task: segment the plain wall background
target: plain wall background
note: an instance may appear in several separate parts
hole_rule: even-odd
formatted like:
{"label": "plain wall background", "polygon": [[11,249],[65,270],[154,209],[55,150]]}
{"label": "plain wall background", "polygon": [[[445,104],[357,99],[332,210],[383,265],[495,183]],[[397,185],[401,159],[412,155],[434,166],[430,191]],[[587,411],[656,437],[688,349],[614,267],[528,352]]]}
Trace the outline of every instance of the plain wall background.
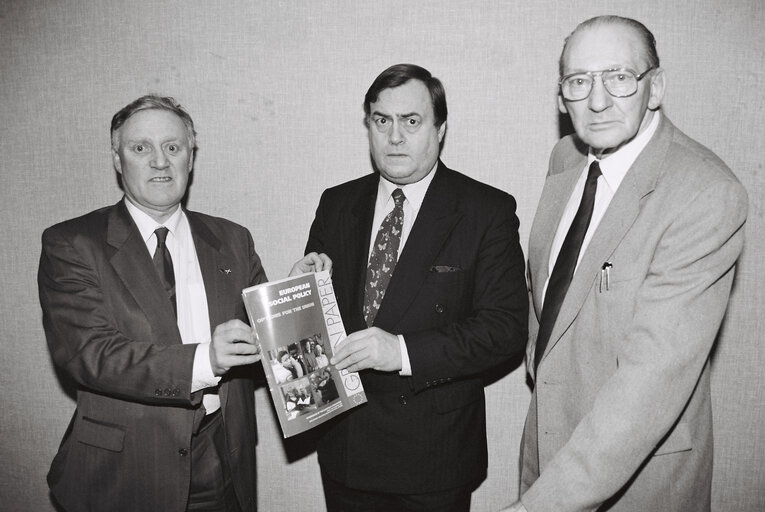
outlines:
{"label": "plain wall background", "polygon": [[[762,0],[636,1],[615,0],[514,2],[510,1],[251,1],[0,1],[0,302],[0,433],[0,502],[6,511],[52,510],[44,477],[75,406],[52,365],[43,334],[36,282],[41,232],[46,226],[117,201],[121,196],[110,160],[108,124],[115,111],[147,91],[174,96],[188,109],[197,124],[199,150],[189,208],[233,219],[249,228],[271,279],[283,277],[302,252],[321,190],[370,171],[362,108],[364,91],[378,73],[391,64],[411,61],[429,69],[445,83],[450,114],[443,160],[449,166],[512,193],[518,201],[524,249],[544,179],[549,152],[561,133],[556,105],[557,61],[564,37],[582,20],[606,12],[638,18],[654,32],[669,82],[663,110],[681,129],[718,153],[737,174],[751,195],[747,239],[729,309],[713,359],[715,437],[714,510],[765,511],[765,363],[764,224],[765,5]],[[257,391],[259,501],[261,511],[324,510],[316,454],[306,453],[300,440],[283,442],[266,390]],[[517,497],[519,439],[530,395],[521,367],[488,387],[490,465],[488,478],[473,497],[474,511],[493,511]]]}

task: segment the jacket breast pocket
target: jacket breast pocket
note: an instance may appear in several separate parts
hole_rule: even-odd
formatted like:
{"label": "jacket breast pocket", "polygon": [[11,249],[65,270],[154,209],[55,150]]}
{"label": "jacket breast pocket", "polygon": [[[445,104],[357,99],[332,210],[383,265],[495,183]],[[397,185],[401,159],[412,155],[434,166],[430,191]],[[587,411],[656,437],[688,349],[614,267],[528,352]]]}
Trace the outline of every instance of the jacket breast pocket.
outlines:
{"label": "jacket breast pocket", "polygon": [[677,424],[677,425],[671,433],[658,447],[654,454],[654,456],[664,455],[692,450],[692,442],[689,428],[687,423],[682,422]]}
{"label": "jacket breast pocket", "polygon": [[461,269],[445,272],[430,272],[423,287],[423,291],[432,295],[432,299],[434,303],[438,303],[448,307],[450,313],[455,313],[459,311],[463,308],[466,297],[466,272]]}
{"label": "jacket breast pocket", "polygon": [[595,282],[595,302],[600,336],[602,340],[624,339],[626,331],[632,324],[637,296],[640,287],[643,281],[642,277],[626,276],[622,279],[606,281],[605,273],[601,273],[599,282]]}
{"label": "jacket breast pocket", "polygon": [[121,426],[96,420],[88,417],[83,416],[76,428],[76,438],[81,443],[115,452],[122,452],[124,445],[125,429]]}

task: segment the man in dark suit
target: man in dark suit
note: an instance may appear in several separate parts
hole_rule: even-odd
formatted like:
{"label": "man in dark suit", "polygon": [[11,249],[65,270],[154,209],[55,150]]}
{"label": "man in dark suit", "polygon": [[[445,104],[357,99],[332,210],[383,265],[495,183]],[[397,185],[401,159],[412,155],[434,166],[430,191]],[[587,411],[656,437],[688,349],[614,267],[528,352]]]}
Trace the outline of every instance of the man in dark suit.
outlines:
{"label": "man in dark suit", "polygon": [[530,234],[529,267],[535,315],[527,355],[527,368],[535,383],[522,444],[521,499],[507,511],[710,511],[713,450],[709,355],[728,303],[736,261],[743,245],[743,227],[747,213],[747,194],[731,171],[716,155],[678,130],[660,110],[666,82],[652,33],[637,20],[603,15],[583,22],[567,39],[561,56],[559,108],[569,115],[577,134],[563,138],[553,150],[548,175]]}
{"label": "man in dark suit", "polygon": [[56,501],[68,511],[182,511],[186,510],[255,511],[255,451],[256,439],[252,366],[260,357],[252,329],[247,324],[240,290],[267,280],[248,230],[227,220],[189,211],[180,206],[194,162],[195,134],[192,119],[171,97],[143,96],[115,114],[111,126],[113,161],[126,197],[117,204],[53,226],[44,232],[38,279],[45,332],[54,361],[77,383],[77,408],[49,472],[48,482]]}
{"label": "man in dark suit", "polygon": [[326,253],[332,261],[334,288],[348,337],[334,348],[332,362],[340,369],[360,371],[368,402],[333,421],[319,441],[318,453],[329,511],[469,510],[471,493],[486,476],[487,454],[482,372],[522,352],[526,337],[528,299],[513,197],[448,168],[438,158],[446,127],[447,110],[444,90],[439,80],[419,66],[404,64],[390,67],[378,76],[367,92],[364,106],[374,173],[324,191],[310,233],[306,251]]}

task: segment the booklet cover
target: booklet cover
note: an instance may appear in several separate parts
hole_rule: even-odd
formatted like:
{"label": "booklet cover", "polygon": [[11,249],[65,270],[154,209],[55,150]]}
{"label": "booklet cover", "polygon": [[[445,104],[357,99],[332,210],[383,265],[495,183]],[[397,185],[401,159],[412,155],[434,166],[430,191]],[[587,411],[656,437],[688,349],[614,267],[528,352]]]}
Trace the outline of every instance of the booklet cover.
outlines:
{"label": "booklet cover", "polygon": [[255,330],[261,347],[262,361],[272,398],[285,438],[308,430],[366,401],[366,397],[358,373],[338,370],[328,362],[337,345],[346,335],[335,297],[329,271],[305,274],[248,288],[242,291],[244,303],[252,326]]}

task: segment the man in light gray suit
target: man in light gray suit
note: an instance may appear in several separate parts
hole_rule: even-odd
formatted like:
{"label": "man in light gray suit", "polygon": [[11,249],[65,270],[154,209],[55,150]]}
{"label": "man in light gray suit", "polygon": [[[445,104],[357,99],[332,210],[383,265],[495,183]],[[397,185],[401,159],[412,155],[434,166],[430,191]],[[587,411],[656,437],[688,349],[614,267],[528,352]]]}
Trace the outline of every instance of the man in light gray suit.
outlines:
{"label": "man in light gray suit", "polygon": [[736,262],[742,248],[748,198],[739,181],[717,156],[678,130],[660,111],[666,81],[651,32],[636,20],[605,15],[582,23],[567,39],[560,60],[559,110],[569,115],[577,134],[563,138],[553,150],[549,171],[530,236],[529,269],[534,311],[526,364],[535,385],[523,437],[521,463],[521,498],[507,510],[550,511],[709,511],[712,468],[712,423],[710,397],[709,355],[726,309]]}

